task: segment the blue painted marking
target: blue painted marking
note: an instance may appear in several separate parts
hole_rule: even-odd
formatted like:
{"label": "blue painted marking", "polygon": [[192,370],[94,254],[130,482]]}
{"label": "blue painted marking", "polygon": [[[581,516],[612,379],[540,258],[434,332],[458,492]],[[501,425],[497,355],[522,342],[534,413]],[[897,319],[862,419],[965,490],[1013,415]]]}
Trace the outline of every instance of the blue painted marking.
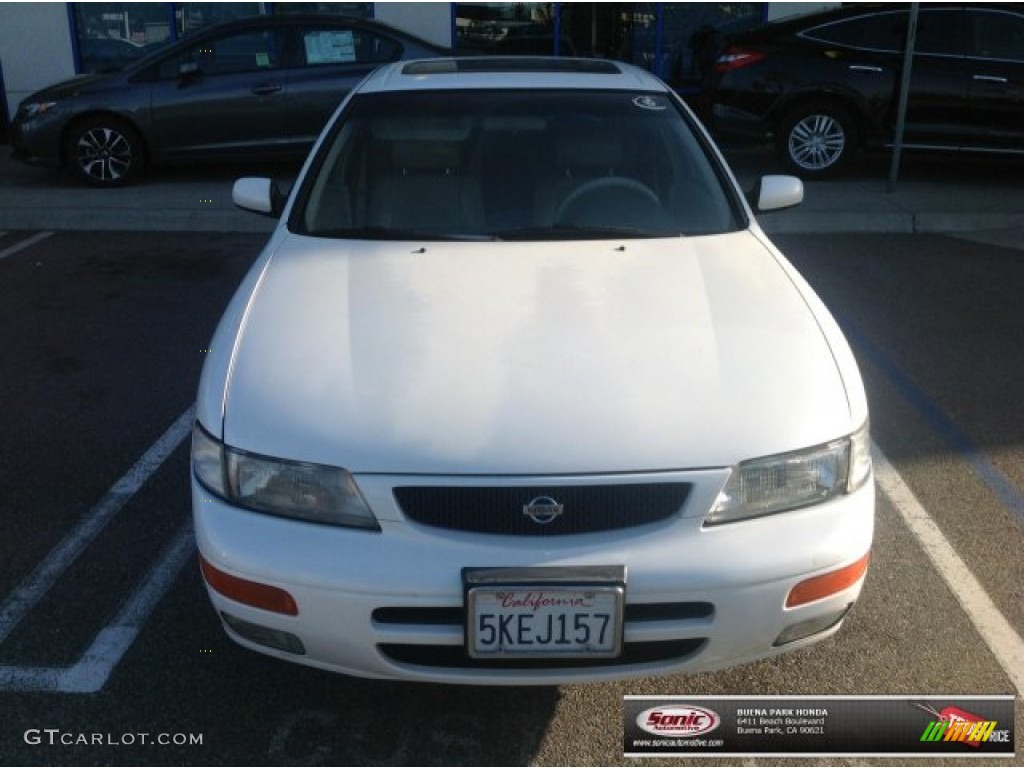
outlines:
{"label": "blue painted marking", "polygon": [[991,460],[979,450],[963,430],[947,416],[937,403],[921,390],[907,374],[900,368],[847,317],[833,312],[851,343],[862,351],[870,362],[883,372],[913,407],[918,410],[925,420],[958,454],[962,455],[975,474],[982,482],[1017,519],[1018,524],[1024,526],[1024,496]]}

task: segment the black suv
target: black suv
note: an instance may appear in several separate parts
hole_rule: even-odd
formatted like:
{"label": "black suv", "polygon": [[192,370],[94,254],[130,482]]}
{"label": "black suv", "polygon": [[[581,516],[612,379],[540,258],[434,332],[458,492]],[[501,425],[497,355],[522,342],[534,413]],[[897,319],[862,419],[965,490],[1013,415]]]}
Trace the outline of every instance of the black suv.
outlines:
{"label": "black suv", "polygon": [[[861,146],[888,146],[894,141],[899,89],[909,20],[909,5],[870,4],[788,19],[730,38],[717,60],[709,94],[713,130],[774,141],[786,169],[809,179],[825,177],[839,171]],[[920,6],[906,117],[904,148],[1024,154],[1024,7],[1008,4]]]}

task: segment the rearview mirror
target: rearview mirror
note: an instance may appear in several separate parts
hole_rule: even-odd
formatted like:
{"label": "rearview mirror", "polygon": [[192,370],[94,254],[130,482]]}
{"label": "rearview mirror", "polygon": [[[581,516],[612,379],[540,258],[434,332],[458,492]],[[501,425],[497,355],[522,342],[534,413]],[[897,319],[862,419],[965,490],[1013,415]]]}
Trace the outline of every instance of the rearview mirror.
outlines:
{"label": "rearview mirror", "polygon": [[747,194],[748,200],[755,211],[764,213],[793,207],[803,202],[804,190],[802,181],[798,177],[781,175],[767,175],[762,177],[751,191]]}
{"label": "rearview mirror", "polygon": [[269,178],[251,177],[245,177],[235,181],[232,191],[232,202],[241,209],[253,212],[274,218],[278,218],[283,210],[285,198],[275,181]]}

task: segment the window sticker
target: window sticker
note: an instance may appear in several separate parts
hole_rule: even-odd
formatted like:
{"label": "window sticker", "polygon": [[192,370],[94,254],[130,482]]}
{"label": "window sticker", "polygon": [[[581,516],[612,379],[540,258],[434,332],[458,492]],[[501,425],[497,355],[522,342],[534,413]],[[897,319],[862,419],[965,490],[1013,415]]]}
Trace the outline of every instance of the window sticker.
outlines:
{"label": "window sticker", "polygon": [[667,108],[661,101],[652,96],[644,95],[633,97],[632,101],[635,106],[644,109],[656,111],[662,111]]}
{"label": "window sticker", "polygon": [[270,67],[270,59],[268,53],[256,53],[256,63],[258,67]]}
{"label": "window sticker", "polygon": [[304,40],[307,64],[355,63],[356,57],[354,36],[351,30],[338,31],[332,30],[325,30],[305,33]]}

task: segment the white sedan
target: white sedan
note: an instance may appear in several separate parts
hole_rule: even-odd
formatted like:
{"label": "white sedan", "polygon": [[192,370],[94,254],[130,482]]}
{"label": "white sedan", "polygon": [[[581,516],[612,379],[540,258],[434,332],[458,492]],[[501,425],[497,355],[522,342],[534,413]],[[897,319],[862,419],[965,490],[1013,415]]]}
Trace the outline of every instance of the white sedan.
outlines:
{"label": "white sedan", "polygon": [[240,206],[280,217],[280,224],[235,296],[216,331],[201,380],[192,448],[192,494],[196,535],[210,598],[229,635],[241,645],[282,659],[357,676],[470,684],[550,684],[709,670],[804,647],[836,632],[861,591],[871,546],[874,504],[865,394],[851,350],[821,301],[759,229],[752,212],[792,206],[803,198],[799,180],[767,176],[747,203],[720,156],[687,108],[663,83],[639,69],[606,60],[484,59],[400,63],[378,70],[353,91],[327,126],[286,203],[268,179],[240,179],[233,195]]}

